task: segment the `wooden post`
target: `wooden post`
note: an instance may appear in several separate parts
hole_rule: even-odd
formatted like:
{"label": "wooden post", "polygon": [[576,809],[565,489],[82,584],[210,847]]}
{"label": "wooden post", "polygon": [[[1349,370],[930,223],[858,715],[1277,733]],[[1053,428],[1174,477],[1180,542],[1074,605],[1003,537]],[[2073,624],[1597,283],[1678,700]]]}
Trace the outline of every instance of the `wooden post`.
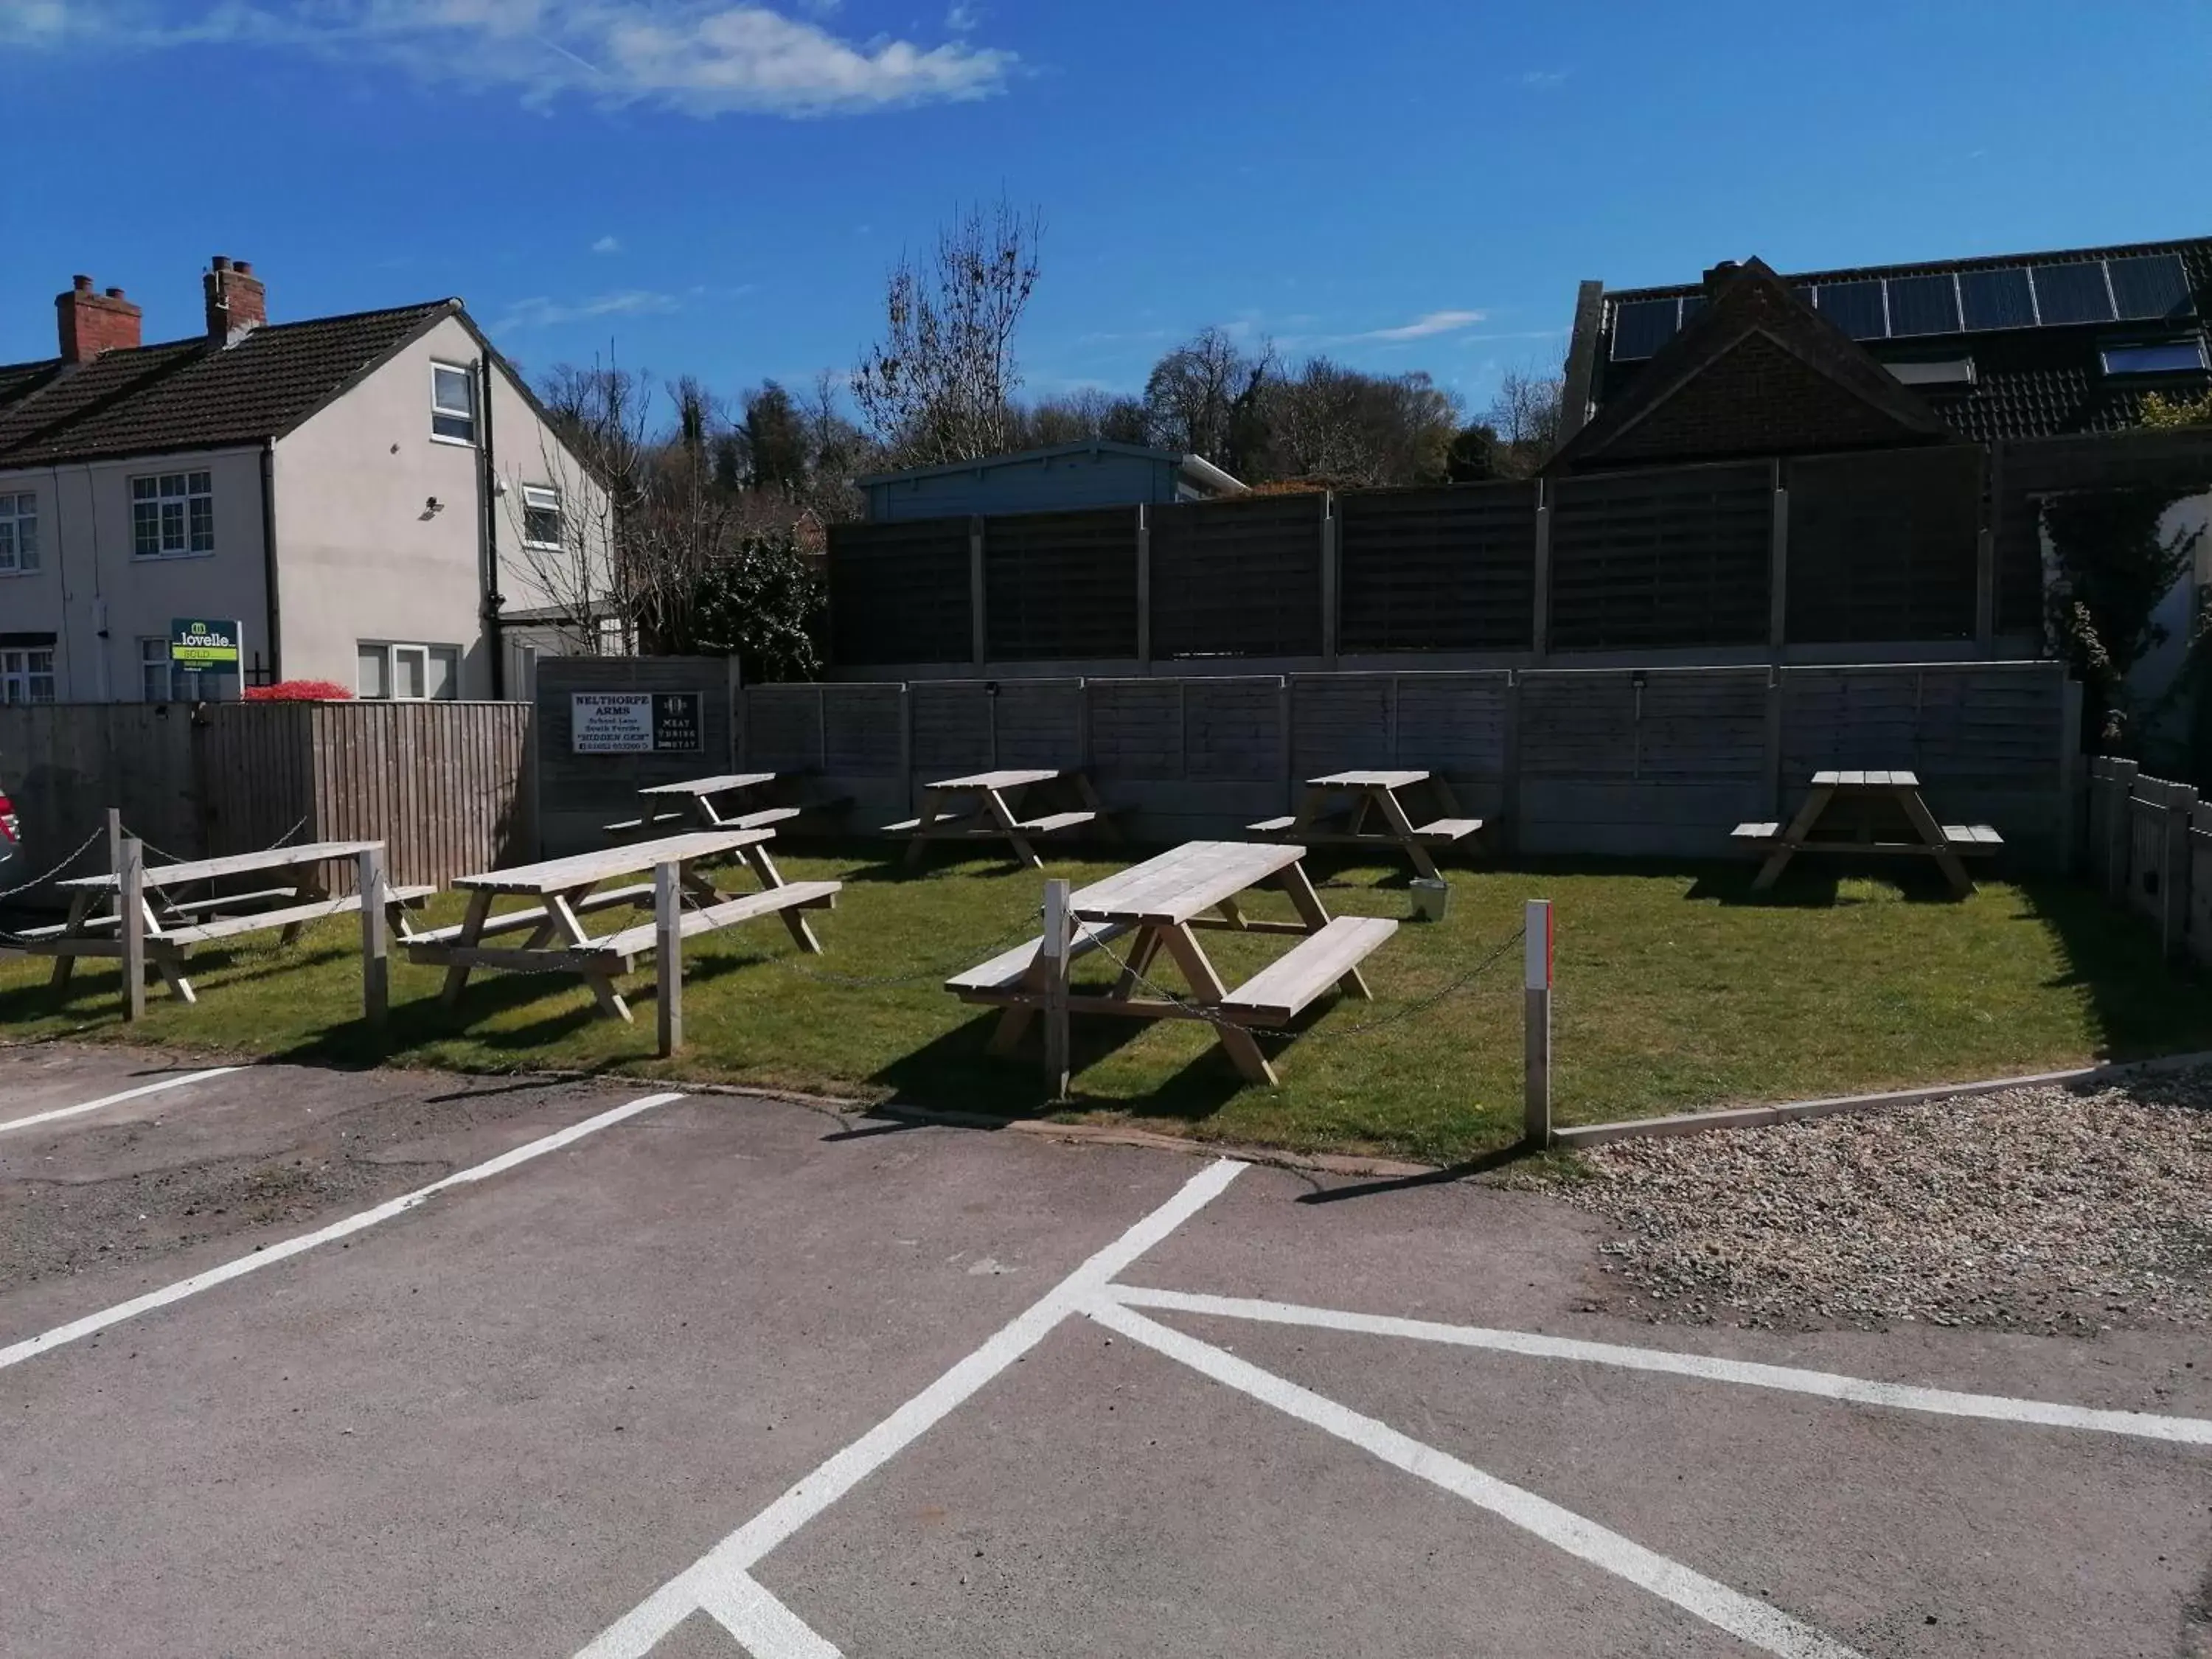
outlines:
{"label": "wooden post", "polygon": [[969,586],[971,610],[971,657],[973,665],[980,670],[986,663],[988,652],[986,565],[985,561],[986,520],[980,515],[971,515],[969,521]]}
{"label": "wooden post", "polygon": [[1140,504],[1136,509],[1135,552],[1136,556],[1136,631],[1135,654],[1142,672],[1151,672],[1152,641],[1151,594],[1152,582],[1151,532],[1148,507]]}
{"label": "wooden post", "polygon": [[1333,671],[1336,668],[1339,648],[1340,600],[1340,550],[1341,525],[1334,493],[1323,493],[1321,525],[1321,644],[1324,668]]}
{"label": "wooden post", "polygon": [[1550,605],[1553,486],[1547,481],[1539,479],[1531,486],[1537,493],[1534,556],[1534,595],[1531,646],[1534,655],[1540,661],[1548,654],[1550,640],[1549,617]]}
{"label": "wooden post", "polygon": [[1769,643],[1776,661],[1780,662],[1787,640],[1789,495],[1780,459],[1771,462],[1771,491],[1770,548],[1770,596]]}
{"label": "wooden post", "polygon": [[388,920],[384,902],[385,885],[384,848],[380,842],[364,848],[357,857],[357,887],[360,898],[363,1013],[370,1028],[380,1030],[386,1022],[389,997],[389,955]]}
{"label": "wooden post", "polygon": [[118,897],[125,1019],[134,1023],[143,1020],[146,1010],[146,967],[143,847],[139,839],[126,836],[122,839],[118,860]]}
{"label": "wooden post", "polygon": [[1044,1045],[1046,1073],[1052,1102],[1066,1099],[1070,1079],[1069,1013],[1070,918],[1068,908],[1072,885],[1066,878],[1051,878],[1045,884],[1043,936],[1039,949],[1045,972]]}
{"label": "wooden post", "polygon": [[672,1057],[683,1046],[682,988],[683,975],[681,926],[683,906],[680,864],[668,861],[656,866],[654,874],[658,1030],[658,1052],[662,1058]]}
{"label": "wooden post", "polygon": [[1524,908],[1524,1146],[1540,1151],[1551,1145],[1551,992],[1553,967],[1552,901],[1530,899]]}

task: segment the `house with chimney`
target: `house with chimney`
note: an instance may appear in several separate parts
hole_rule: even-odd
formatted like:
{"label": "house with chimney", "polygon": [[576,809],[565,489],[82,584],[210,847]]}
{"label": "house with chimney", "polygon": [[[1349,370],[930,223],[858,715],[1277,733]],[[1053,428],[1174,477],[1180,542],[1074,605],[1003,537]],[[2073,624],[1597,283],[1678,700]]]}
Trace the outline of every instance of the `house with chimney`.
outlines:
{"label": "house with chimney", "polygon": [[236,679],[173,666],[167,651],[173,622],[186,619],[240,623],[245,682],[328,679],[368,698],[483,699],[528,696],[535,658],[572,637],[573,599],[603,563],[604,497],[526,385],[455,298],[300,321],[271,320],[264,278],[246,261],[216,257],[204,275],[204,331],[189,338],[145,343],[137,303],[82,275],[56,299],[58,350],[52,358],[0,366],[0,702],[164,702],[239,696]]}

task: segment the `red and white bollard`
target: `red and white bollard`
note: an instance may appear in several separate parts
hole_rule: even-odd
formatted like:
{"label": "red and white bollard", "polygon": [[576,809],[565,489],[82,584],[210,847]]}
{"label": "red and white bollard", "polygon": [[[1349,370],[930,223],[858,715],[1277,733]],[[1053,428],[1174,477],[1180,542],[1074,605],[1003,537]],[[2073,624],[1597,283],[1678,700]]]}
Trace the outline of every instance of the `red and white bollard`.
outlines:
{"label": "red and white bollard", "polygon": [[1547,1148],[1551,1140],[1551,999],[1554,963],[1553,906],[1551,900],[1528,900],[1525,908],[1524,1097],[1524,1145],[1537,1151]]}

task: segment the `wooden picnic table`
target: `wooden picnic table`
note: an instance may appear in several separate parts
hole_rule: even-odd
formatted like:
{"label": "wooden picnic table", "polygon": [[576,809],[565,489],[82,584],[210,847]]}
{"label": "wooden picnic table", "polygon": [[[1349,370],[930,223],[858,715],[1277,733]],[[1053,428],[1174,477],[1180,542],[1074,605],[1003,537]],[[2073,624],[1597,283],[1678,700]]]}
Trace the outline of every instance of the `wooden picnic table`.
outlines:
{"label": "wooden picnic table", "polygon": [[[919,866],[928,840],[1000,839],[1010,843],[1017,856],[1034,869],[1043,866],[1030,837],[1064,833],[1095,823],[1116,840],[1117,835],[1086,775],[1080,770],[1064,769],[1007,769],[937,781],[926,785],[918,817],[884,826],[884,833],[911,836],[904,861],[908,868]],[[1049,812],[1024,818],[1018,810],[1034,787],[1065,782],[1082,804],[1079,809]]]}
{"label": "wooden picnic table", "polygon": [[[1050,982],[1054,966],[1039,939],[1020,945],[946,982],[965,1001],[1003,1007],[990,1050],[1008,1051],[1049,998],[1073,1012],[1209,1020],[1238,1072],[1249,1080],[1273,1085],[1277,1078],[1250,1029],[1285,1026],[1333,985],[1363,1000],[1370,994],[1357,964],[1396,930],[1395,920],[1364,917],[1330,918],[1302,866],[1304,848],[1283,844],[1194,841],[1072,893],[1068,908],[1075,925],[1068,951],[1057,963],[1063,976],[1069,961],[1127,934],[1136,936],[1115,985],[1104,993],[1073,994]],[[1301,942],[1233,991],[1226,986],[1195,937],[1204,928],[1296,935]],[[1294,922],[1249,918],[1237,902],[1243,892],[1271,884],[1286,893],[1298,915]],[[1190,990],[1185,999],[1137,994],[1163,950],[1174,962]]]}
{"label": "wooden picnic table", "polygon": [[[332,865],[349,861],[367,868],[362,855],[374,854],[380,862],[383,842],[333,840],[143,867],[141,908],[147,960],[160,972],[172,996],[190,1005],[198,1000],[183,965],[190,947],[271,930],[279,930],[281,943],[292,944],[310,922],[362,909],[361,892],[332,896],[326,871]],[[58,881],[54,886],[70,896],[70,908],[63,923],[31,929],[20,936],[23,953],[53,957],[51,984],[58,990],[68,986],[77,957],[123,958],[121,873],[112,872]],[[406,913],[437,890],[434,887],[382,884],[387,923],[404,937],[409,926]],[[267,884],[250,890],[189,899],[179,890],[241,877],[267,878]]]}
{"label": "wooden picnic table", "polygon": [[678,833],[680,825],[702,829],[765,829],[799,816],[799,806],[740,808],[726,816],[717,798],[747,794],[774,785],[787,775],[769,771],[724,774],[638,789],[642,811],[638,817],[603,825],[607,835],[617,837],[654,833]]}
{"label": "wooden picnic table", "polygon": [[[631,1014],[613,981],[656,947],[655,926],[649,921],[594,937],[582,926],[585,915],[619,907],[651,909],[654,891],[652,872],[662,865],[677,865],[682,888],[694,906],[681,916],[680,933],[684,938],[771,914],[778,915],[799,947],[817,955],[822,949],[800,911],[830,908],[842,884],[834,881],[786,882],[767,850],[772,830],[727,829],[692,832],[456,878],[453,885],[471,894],[462,922],[404,939],[411,960],[447,968],[441,1000],[449,1007],[458,1000],[472,969],[574,973],[590,984],[602,1013],[629,1021]],[[733,896],[721,893],[702,866],[735,856],[761,880],[760,890]],[[495,915],[492,906],[502,896],[534,899],[536,903]],[[529,936],[520,946],[486,945],[486,939],[527,929]],[[610,888],[601,883],[641,874],[647,880]]]}
{"label": "wooden picnic table", "polygon": [[[1433,881],[1442,878],[1430,848],[1453,845],[1481,830],[1484,820],[1463,817],[1445,778],[1425,770],[1345,770],[1307,780],[1306,793],[1296,813],[1248,825],[1251,831],[1306,843],[1356,844],[1400,848],[1410,858],[1418,873]],[[1417,825],[1399,793],[1426,787],[1440,814]],[[1382,820],[1379,830],[1366,828],[1370,813]]]}
{"label": "wooden picnic table", "polygon": [[1955,893],[1964,897],[1975,889],[1961,858],[1992,854],[2003,846],[2002,836],[1990,825],[1940,824],[1921,798],[1919,780],[1911,770],[1832,770],[1815,773],[1808,798],[1787,826],[1771,822],[1739,823],[1731,838],[1768,851],[1752,887],[1755,892],[1770,890],[1798,852],[1931,857]]}

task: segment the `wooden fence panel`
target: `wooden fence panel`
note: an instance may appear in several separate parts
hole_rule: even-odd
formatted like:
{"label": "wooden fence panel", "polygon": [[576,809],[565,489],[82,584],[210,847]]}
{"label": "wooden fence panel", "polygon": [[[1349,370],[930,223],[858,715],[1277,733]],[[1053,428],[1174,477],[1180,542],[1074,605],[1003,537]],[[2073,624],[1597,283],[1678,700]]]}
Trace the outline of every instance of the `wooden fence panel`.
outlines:
{"label": "wooden fence panel", "polygon": [[1151,508],[1151,641],[1154,658],[1222,656],[1297,657],[1319,654],[1322,639],[1322,534],[1328,497],[1316,495],[1266,496]]}
{"label": "wooden fence panel", "polygon": [[1124,781],[1176,781],[1184,776],[1183,714],[1185,680],[1163,679],[1092,680],[1086,685],[1091,764],[1100,775]]}
{"label": "wooden fence panel", "polygon": [[[606,846],[603,824],[637,816],[639,788],[727,771],[737,753],[730,661],[723,658],[672,657],[665,658],[544,658],[539,662],[536,704],[536,836],[543,854],[551,857]],[[573,745],[573,696],[579,692],[696,692],[702,714],[699,750],[625,754],[575,753]]]}
{"label": "wooden fence panel", "polygon": [[910,688],[914,734],[911,763],[917,777],[924,780],[965,775],[992,768],[992,701],[982,681],[918,682]]}
{"label": "wooden fence panel", "polygon": [[1549,644],[1553,650],[1647,648],[1761,643],[1769,637],[1774,495],[1770,467],[1760,463],[1567,477],[1555,483],[1552,514]]}
{"label": "wooden fence panel", "polygon": [[984,557],[988,659],[993,662],[1125,659],[1137,655],[1138,645],[1137,508],[1123,507],[1061,513],[995,516],[986,520]]}
{"label": "wooden fence panel", "polygon": [[1805,459],[1788,464],[1787,637],[1792,643],[1815,642],[1972,640],[1976,631],[1977,570],[1983,513],[1984,453],[1978,445],[1957,444],[1910,450]]}
{"label": "wooden fence panel", "polygon": [[1537,489],[1533,483],[1516,482],[1451,486],[1431,489],[1349,492],[1334,498],[1340,522],[1340,650],[1352,653],[1410,650],[1528,650],[1533,644]]}
{"label": "wooden fence panel", "polygon": [[833,525],[828,537],[828,580],[832,661],[849,665],[967,663],[972,659],[974,641],[969,518]]}
{"label": "wooden fence panel", "polygon": [[[199,856],[203,844],[190,709],[185,705],[100,704],[0,705],[0,777],[17,811],[23,842],[18,860],[0,869],[0,886],[13,886],[46,871],[104,830],[106,808],[119,807],[127,828],[166,854]],[[105,846],[96,845],[70,867],[69,875],[105,869]]]}
{"label": "wooden fence panel", "polygon": [[[359,702],[301,706],[302,736],[308,753],[313,821],[298,839],[377,839],[386,843],[386,872],[394,883],[444,884],[458,875],[527,860],[535,851],[530,803],[524,788],[532,714],[528,705],[504,702]],[[269,706],[234,705],[238,715],[255,715]]]}

